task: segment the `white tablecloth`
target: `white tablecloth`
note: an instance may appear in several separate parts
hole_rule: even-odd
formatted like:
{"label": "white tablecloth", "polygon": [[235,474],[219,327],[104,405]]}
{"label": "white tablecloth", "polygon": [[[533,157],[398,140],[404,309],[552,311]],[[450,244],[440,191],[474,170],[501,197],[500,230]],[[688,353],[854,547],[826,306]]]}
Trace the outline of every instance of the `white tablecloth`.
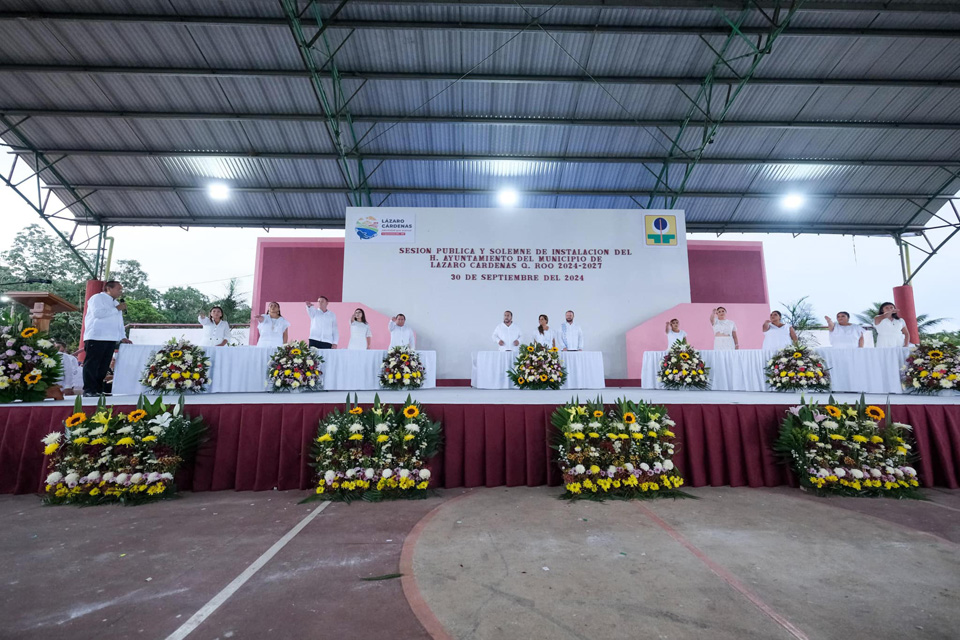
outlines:
{"label": "white tablecloth", "polygon": [[[488,389],[511,389],[515,388],[506,373],[514,364],[518,352],[504,351],[482,351],[473,354],[471,384],[473,388]],[[588,351],[567,352],[561,351],[560,356],[564,361],[567,371],[567,379],[561,389],[604,389],[604,376],[602,352]]]}
{"label": "white tablecloth", "polygon": [[[843,392],[887,393],[903,393],[900,381],[901,368],[910,352],[909,348],[887,348],[853,349],[820,348],[816,351],[821,355],[830,371],[832,391]],[[700,352],[704,361],[710,369],[710,388],[714,390],[735,391],[770,391],[765,383],[764,372],[765,365],[777,350],[751,350],[719,351],[705,350]],[[660,363],[667,351],[646,351],[643,356],[641,377],[643,389],[663,389],[663,384],[657,381]]]}
{"label": "white tablecloth", "polygon": [[[245,347],[204,347],[212,362],[212,382],[208,388],[207,393],[265,392],[266,388],[266,371],[274,348]],[[386,350],[322,350],[324,363],[321,367],[324,383],[323,390],[379,390],[379,372]],[[157,345],[122,344],[117,358],[113,386],[113,395],[139,394],[144,391],[139,379],[150,355],[158,349]],[[425,368],[424,384],[422,388],[434,388],[436,384],[436,351],[417,351]]]}

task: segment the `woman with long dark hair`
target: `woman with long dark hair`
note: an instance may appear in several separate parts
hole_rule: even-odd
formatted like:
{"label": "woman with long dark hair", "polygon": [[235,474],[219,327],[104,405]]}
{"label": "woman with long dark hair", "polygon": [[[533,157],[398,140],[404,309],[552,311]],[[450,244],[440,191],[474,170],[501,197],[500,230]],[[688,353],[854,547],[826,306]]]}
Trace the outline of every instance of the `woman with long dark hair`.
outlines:
{"label": "woman with long dark hair", "polygon": [[883,302],[880,307],[880,315],[875,316],[874,324],[878,334],[876,348],[895,347],[907,347],[909,342],[909,334],[904,320],[899,317],[897,307],[891,302]]}
{"label": "woman with long dark hair", "polygon": [[537,330],[534,334],[534,338],[537,343],[552,348],[556,347],[559,342],[562,346],[562,341],[555,330],[550,328],[548,324],[549,320],[547,315],[541,314],[538,318],[538,325]]}
{"label": "woman with long dark hair", "polygon": [[225,318],[221,306],[213,306],[205,317],[202,312],[198,314],[198,321],[203,328],[203,336],[200,342],[201,346],[223,346],[227,345],[230,337],[230,329],[229,324]]}
{"label": "woman with long dark hair", "polygon": [[350,325],[350,339],[347,348],[351,350],[366,350],[370,348],[372,340],[372,333],[367,322],[363,309],[357,308],[354,313]]}
{"label": "woman with long dark hair", "polygon": [[279,303],[275,302],[268,302],[266,310],[266,315],[258,315],[254,318],[258,323],[259,338],[256,346],[261,347],[269,347],[276,348],[281,346],[288,341],[288,329],[291,323],[282,317]]}

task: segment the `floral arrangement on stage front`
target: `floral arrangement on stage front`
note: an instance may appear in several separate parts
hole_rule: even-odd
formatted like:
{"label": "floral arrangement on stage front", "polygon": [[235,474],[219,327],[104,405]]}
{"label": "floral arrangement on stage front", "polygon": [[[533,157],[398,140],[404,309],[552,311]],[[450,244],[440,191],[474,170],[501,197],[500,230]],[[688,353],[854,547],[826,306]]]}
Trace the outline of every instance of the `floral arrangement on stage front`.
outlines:
{"label": "floral arrangement on stage front", "polygon": [[34,327],[25,327],[22,321],[14,325],[0,326],[0,403],[7,403],[15,401],[34,402],[43,400],[49,387],[55,384],[63,375],[61,357],[54,344]]}
{"label": "floral arrangement on stage front", "polygon": [[382,388],[398,390],[420,388],[424,382],[423,378],[425,370],[416,351],[408,346],[397,346],[390,349],[386,354],[381,365],[380,384]]}
{"label": "floral arrangement on stage front", "polygon": [[182,393],[189,392],[202,393],[211,380],[211,362],[203,348],[183,339],[171,339],[150,357],[141,375],[140,384],[153,391],[162,393],[167,392]]}
{"label": "floral arrangement on stage front", "polygon": [[43,439],[44,454],[49,457],[44,499],[49,504],[69,504],[92,505],[111,503],[137,504],[173,496],[177,490],[174,479],[178,469],[192,458],[205,436],[206,428],[201,417],[193,418],[185,413],[183,395],[173,407],[164,404],[162,397],[152,402],[141,396],[136,409],[126,414],[100,403],[92,413],[85,412],[78,396],[73,413],[63,422],[64,432],[52,432]]}
{"label": "floral arrangement on stage front", "polygon": [[912,445],[907,441],[911,426],[891,421],[889,405],[886,411],[877,406],[867,406],[862,396],[860,402],[853,405],[835,403],[831,397],[829,405],[821,406],[816,403],[804,403],[789,409],[782,425],[775,449],[787,458],[801,485],[821,495],[916,497],[919,484],[915,469],[908,465]]}
{"label": "floral arrangement on stage front", "polygon": [[829,371],[822,358],[817,352],[805,344],[798,342],[788,346],[776,353],[767,363],[765,369],[765,375],[768,386],[777,391],[830,391],[830,380]]}
{"label": "floral arrangement on stage front", "polygon": [[299,341],[280,346],[276,349],[271,358],[268,368],[267,383],[268,391],[276,392],[287,391],[319,391],[322,387],[322,372],[319,365],[325,361],[318,351],[303,341]]}
{"label": "floral arrangement on stage front", "polygon": [[527,345],[521,345],[513,369],[506,372],[514,385],[521,389],[528,389],[539,390],[543,389],[560,390],[567,373],[565,366],[556,347],[550,348],[535,342]]}
{"label": "floral arrangement on stage front", "polygon": [[685,482],[672,461],[675,451],[675,433],[670,429],[676,425],[668,416],[665,407],[632,402],[625,399],[618,399],[614,409],[606,411],[601,397],[582,405],[577,399],[557,409],[550,419],[558,431],[555,447],[565,488],[564,499],[625,499],[687,496],[679,489]]}
{"label": "floral arrangement on stage front", "polygon": [[428,496],[431,474],[425,463],[439,452],[442,436],[440,423],[431,421],[420,405],[408,397],[402,407],[381,404],[379,396],[375,397],[373,408],[365,411],[357,404],[356,395],[352,403],[348,395],[344,411],[334,410],[320,422],[311,465],[317,470],[317,485],[312,499],[343,501],[357,500],[378,501],[386,499],[421,499]]}
{"label": "floral arrangement on stage front", "polygon": [[683,339],[673,343],[661,363],[658,379],[667,389],[709,389],[709,369],[701,357],[700,353]]}
{"label": "floral arrangement on stage front", "polygon": [[960,354],[956,346],[936,339],[923,339],[916,349],[909,354],[903,370],[903,387],[909,392],[932,394],[945,390],[960,390]]}

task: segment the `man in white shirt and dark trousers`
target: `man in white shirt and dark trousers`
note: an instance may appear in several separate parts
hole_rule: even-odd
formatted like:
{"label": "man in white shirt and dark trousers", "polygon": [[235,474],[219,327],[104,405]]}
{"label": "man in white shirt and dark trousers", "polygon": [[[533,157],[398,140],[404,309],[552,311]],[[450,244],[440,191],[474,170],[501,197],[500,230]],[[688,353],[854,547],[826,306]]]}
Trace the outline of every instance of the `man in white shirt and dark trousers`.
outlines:
{"label": "man in white shirt and dark trousers", "polygon": [[315,309],[312,302],[306,302],[307,311],[310,318],[310,325],[309,346],[320,349],[336,349],[339,341],[337,322],[335,314],[327,309],[328,299],[324,296],[320,296],[317,302],[319,309]]}
{"label": "man in white shirt and dark trousers", "polygon": [[111,280],[105,283],[104,291],[93,296],[88,300],[84,321],[84,331],[83,335],[85,356],[83,367],[83,387],[85,396],[98,396],[104,393],[104,380],[108,372],[114,352],[118,343],[131,343],[126,339],[122,312],[127,309],[125,302],[119,301],[123,292],[123,287],[120,282]]}
{"label": "man in white shirt and dark trousers", "polygon": [[410,349],[415,350],[415,335],[412,329],[405,325],[405,316],[401,313],[391,318],[388,327],[391,337],[389,348],[393,348],[399,346],[408,346]]}
{"label": "man in white shirt and dark trousers", "polygon": [[513,315],[511,311],[504,311],[503,322],[496,327],[493,333],[493,339],[499,346],[499,351],[511,351],[520,345],[521,333],[520,328],[513,324]]}
{"label": "man in white shirt and dark trousers", "polygon": [[574,321],[574,311],[568,310],[565,315],[565,322],[562,324],[560,332],[564,351],[579,351],[583,350],[583,337],[581,328]]}

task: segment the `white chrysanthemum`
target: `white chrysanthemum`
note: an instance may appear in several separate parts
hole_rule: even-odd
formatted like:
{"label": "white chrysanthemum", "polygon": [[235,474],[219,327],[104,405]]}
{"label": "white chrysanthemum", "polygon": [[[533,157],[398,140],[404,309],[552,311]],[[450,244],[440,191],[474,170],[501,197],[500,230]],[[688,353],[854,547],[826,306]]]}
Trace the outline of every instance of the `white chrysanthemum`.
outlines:
{"label": "white chrysanthemum", "polygon": [[844,469],[838,467],[833,470],[835,475],[839,478],[841,478],[845,477],[846,473]]}
{"label": "white chrysanthemum", "polygon": [[804,421],[802,426],[805,426],[811,429],[816,429],[819,427],[818,426],[815,422],[811,421]]}
{"label": "white chrysanthemum", "polygon": [[646,427],[652,430],[656,430],[660,428],[660,424],[654,420],[650,420],[647,424]]}
{"label": "white chrysanthemum", "polygon": [[641,463],[639,466],[639,468],[643,471],[648,471],[650,468],[648,464],[646,463]]}
{"label": "white chrysanthemum", "polygon": [[600,429],[601,427],[601,423],[597,421],[591,421],[587,425],[590,429],[595,431]]}
{"label": "white chrysanthemum", "polygon": [[71,487],[76,485],[79,479],[79,475],[76,473],[70,473],[65,476],[64,481],[67,485],[71,486]]}
{"label": "white chrysanthemum", "polygon": [[417,433],[420,431],[420,427],[414,424],[410,424],[405,426],[405,430],[412,433]]}
{"label": "white chrysanthemum", "polygon": [[835,430],[839,426],[835,421],[829,420],[825,420],[822,424],[823,427],[830,430]]}
{"label": "white chrysanthemum", "polygon": [[291,388],[297,388],[301,385],[300,384],[299,382],[295,380],[291,385]]}
{"label": "white chrysanthemum", "polygon": [[368,468],[364,471],[364,475],[367,480],[374,478],[375,472],[373,468]]}
{"label": "white chrysanthemum", "polygon": [[375,425],[375,432],[378,433],[383,433],[389,431],[389,427],[387,424],[383,423],[379,423]]}
{"label": "white chrysanthemum", "polygon": [[130,478],[131,485],[132,484],[139,484],[143,479],[143,474],[141,473],[134,473]]}
{"label": "white chrysanthemum", "polygon": [[50,485],[54,485],[58,483],[63,479],[63,475],[59,472],[53,472],[47,476],[46,480],[46,484]]}
{"label": "white chrysanthemum", "polygon": [[324,477],[325,481],[329,483],[333,481],[336,477],[336,472],[332,470],[329,470],[325,472]]}
{"label": "white chrysanthemum", "polygon": [[400,469],[399,472],[399,477],[402,478],[408,478],[411,472],[407,469]]}
{"label": "white chrysanthemum", "polygon": [[431,472],[427,469],[421,469],[419,472],[419,476],[421,480],[428,480],[431,476]]}
{"label": "white chrysanthemum", "polygon": [[118,429],[116,433],[119,434],[124,435],[129,434],[133,432],[133,428],[129,426],[127,426],[120,429]]}
{"label": "white chrysanthemum", "polygon": [[617,467],[613,465],[610,465],[607,469],[607,471],[608,475],[612,475],[616,473],[617,471]]}
{"label": "white chrysanthemum", "polygon": [[393,475],[393,471],[391,469],[387,468],[382,470],[381,476],[384,478],[389,478]]}
{"label": "white chrysanthemum", "polygon": [[49,348],[53,346],[52,342],[44,338],[42,338],[37,341],[38,346],[42,348]]}
{"label": "white chrysanthemum", "polygon": [[880,470],[874,468],[869,470],[870,476],[874,478],[878,478],[882,475],[880,471]]}
{"label": "white chrysanthemum", "polygon": [[665,460],[663,463],[663,469],[667,471],[669,471],[673,470],[675,465],[674,464],[671,460]]}
{"label": "white chrysanthemum", "polygon": [[913,477],[917,475],[916,471],[913,467],[907,466],[903,468],[903,472],[907,475],[911,477]]}
{"label": "white chrysanthemum", "polygon": [[172,473],[168,472],[163,472],[165,473],[160,474],[161,479],[168,481],[172,480],[174,477]]}
{"label": "white chrysanthemum", "polygon": [[629,426],[629,430],[632,432],[636,433],[641,431],[642,430],[642,426],[638,423],[634,423],[630,425]]}
{"label": "white chrysanthemum", "polygon": [[363,426],[359,423],[354,423],[350,424],[349,429],[350,433],[358,433],[362,431],[363,430]]}
{"label": "white chrysanthemum", "polygon": [[352,478],[356,475],[357,471],[356,469],[352,468],[347,470],[345,474],[347,478]]}
{"label": "white chrysanthemum", "polygon": [[336,433],[338,429],[335,425],[331,425],[327,426],[326,431],[331,434],[332,434]]}
{"label": "white chrysanthemum", "polygon": [[102,479],[107,482],[112,482],[114,481],[116,476],[113,472],[106,472],[105,474],[104,472]]}
{"label": "white chrysanthemum", "polygon": [[48,445],[60,442],[62,437],[62,432],[52,432],[46,436],[42,440],[43,444]]}
{"label": "white chrysanthemum", "polygon": [[89,434],[92,437],[96,437],[104,434],[106,430],[106,426],[101,426],[99,427],[91,430]]}
{"label": "white chrysanthemum", "polygon": [[116,483],[119,484],[125,484],[127,483],[129,479],[129,475],[125,473],[121,473],[116,476]]}
{"label": "white chrysanthemum", "polygon": [[659,473],[663,470],[661,463],[658,462],[654,463],[653,468],[654,472]]}
{"label": "white chrysanthemum", "polygon": [[584,474],[586,470],[585,466],[581,464],[579,464],[574,467],[575,474]]}
{"label": "white chrysanthemum", "polygon": [[583,429],[583,425],[579,423],[574,422],[569,425],[569,428],[571,432],[581,432]]}
{"label": "white chrysanthemum", "polygon": [[160,473],[156,472],[152,472],[147,475],[146,480],[148,483],[152,483],[157,482],[160,480]]}
{"label": "white chrysanthemum", "polygon": [[893,475],[894,475],[899,478],[903,477],[904,473],[902,469],[894,469]]}
{"label": "white chrysanthemum", "polygon": [[662,421],[663,425],[671,427],[676,425],[676,423],[672,420],[668,418],[666,418]]}
{"label": "white chrysanthemum", "polygon": [[634,467],[631,462],[630,464],[629,462],[625,464],[624,467],[626,471],[631,472],[634,470]]}
{"label": "white chrysanthemum", "polygon": [[853,469],[849,472],[853,478],[858,480],[863,478],[864,476],[863,472],[861,470],[857,469]]}

